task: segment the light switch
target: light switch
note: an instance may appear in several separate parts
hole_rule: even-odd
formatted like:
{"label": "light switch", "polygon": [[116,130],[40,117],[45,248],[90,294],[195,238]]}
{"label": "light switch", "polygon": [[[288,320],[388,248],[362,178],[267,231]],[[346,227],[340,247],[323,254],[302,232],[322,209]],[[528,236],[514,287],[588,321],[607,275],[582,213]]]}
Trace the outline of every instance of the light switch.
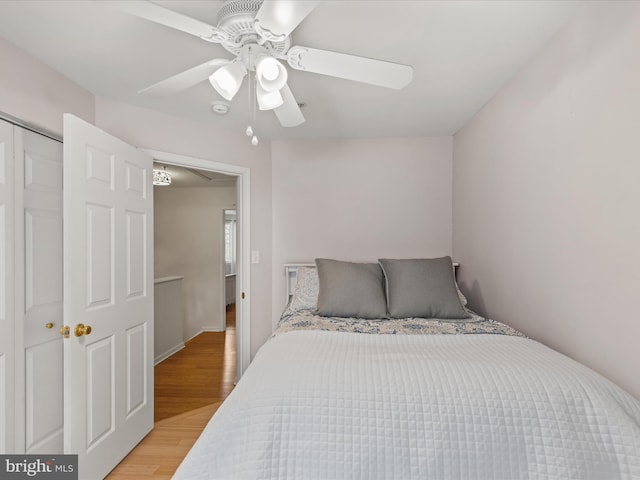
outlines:
{"label": "light switch", "polygon": [[251,263],[254,264],[258,264],[260,260],[260,256],[259,251],[251,251]]}

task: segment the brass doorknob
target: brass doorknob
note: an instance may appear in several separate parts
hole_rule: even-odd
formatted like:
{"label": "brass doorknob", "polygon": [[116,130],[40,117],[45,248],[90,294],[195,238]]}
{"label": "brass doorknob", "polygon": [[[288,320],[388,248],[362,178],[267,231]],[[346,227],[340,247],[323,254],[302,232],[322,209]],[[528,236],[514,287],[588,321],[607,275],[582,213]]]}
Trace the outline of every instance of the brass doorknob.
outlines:
{"label": "brass doorknob", "polygon": [[88,335],[92,332],[92,327],[88,325],[84,326],[86,325],[80,323],[76,325],[74,329],[74,333],[76,337],[79,337],[83,335]]}
{"label": "brass doorknob", "polygon": [[45,324],[45,328],[49,329],[53,328],[54,324],[55,323],[49,322]]}
{"label": "brass doorknob", "polygon": [[68,326],[61,326],[59,330],[61,335],[65,338],[69,338],[70,332],[70,327]]}

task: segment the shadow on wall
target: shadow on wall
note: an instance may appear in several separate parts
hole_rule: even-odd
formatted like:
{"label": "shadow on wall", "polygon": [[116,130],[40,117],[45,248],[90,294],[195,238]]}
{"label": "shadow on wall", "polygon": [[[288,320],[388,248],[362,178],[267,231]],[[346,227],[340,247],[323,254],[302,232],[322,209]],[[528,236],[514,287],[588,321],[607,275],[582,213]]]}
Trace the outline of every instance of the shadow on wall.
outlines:
{"label": "shadow on wall", "polygon": [[486,306],[478,280],[474,279],[472,283],[460,283],[459,285],[464,294],[468,299],[469,303],[468,307],[475,312],[486,318],[490,318],[487,312]]}

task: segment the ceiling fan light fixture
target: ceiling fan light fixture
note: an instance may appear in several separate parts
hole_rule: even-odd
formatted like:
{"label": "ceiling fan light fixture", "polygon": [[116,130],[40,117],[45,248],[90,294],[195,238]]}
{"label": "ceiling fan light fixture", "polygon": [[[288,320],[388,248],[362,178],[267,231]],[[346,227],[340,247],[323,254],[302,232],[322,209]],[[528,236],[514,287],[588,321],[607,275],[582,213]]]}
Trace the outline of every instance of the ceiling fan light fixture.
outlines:
{"label": "ceiling fan light fixture", "polygon": [[286,68],[278,60],[271,56],[262,54],[257,57],[255,64],[256,77],[261,87],[268,92],[278,91],[283,88],[287,81],[288,75]]}
{"label": "ceiling fan light fixture", "polygon": [[246,68],[240,61],[235,61],[216,70],[209,78],[209,80],[214,89],[225,99],[231,101],[240,88],[243,79],[247,72]]}
{"label": "ceiling fan light fixture", "polygon": [[284,101],[282,95],[278,90],[272,91],[266,91],[258,82],[256,86],[256,95],[258,106],[261,111],[274,109],[283,105]]}

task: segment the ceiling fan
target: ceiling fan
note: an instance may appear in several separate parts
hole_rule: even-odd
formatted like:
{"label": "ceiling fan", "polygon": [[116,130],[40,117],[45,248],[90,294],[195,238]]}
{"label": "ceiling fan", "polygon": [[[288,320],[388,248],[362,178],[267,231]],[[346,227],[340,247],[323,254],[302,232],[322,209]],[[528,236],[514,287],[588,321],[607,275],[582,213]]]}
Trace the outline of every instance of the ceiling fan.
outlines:
{"label": "ceiling fan", "polygon": [[143,89],[139,93],[152,96],[163,96],[176,93],[208,79],[215,90],[224,98],[230,101],[238,91],[247,72],[255,72],[255,94],[260,110],[273,110],[283,127],[293,127],[303,123],[305,119],[295,98],[287,84],[287,70],[280,60],[285,60],[291,68],[400,90],[412,80],[413,70],[412,66],[301,46],[292,46],[291,33],[318,4],[320,0],[229,0],[224,3],[218,15],[218,24],[214,26],[147,1],[132,1],[118,2],[119,9],[135,16],[185,32],[209,42],[220,44],[236,58],[230,59],[213,59]]}

